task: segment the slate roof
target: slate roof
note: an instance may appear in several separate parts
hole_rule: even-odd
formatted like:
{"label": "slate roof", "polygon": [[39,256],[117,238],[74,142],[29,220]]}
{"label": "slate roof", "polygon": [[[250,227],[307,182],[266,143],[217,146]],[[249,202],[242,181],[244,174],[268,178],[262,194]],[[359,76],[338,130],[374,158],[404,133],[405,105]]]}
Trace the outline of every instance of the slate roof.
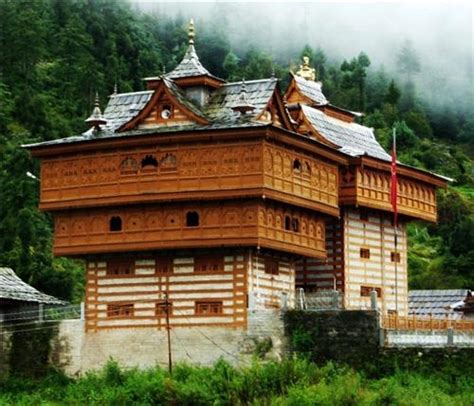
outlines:
{"label": "slate roof", "polygon": [[[242,81],[225,84],[213,93],[206,107],[205,112],[210,121],[216,121],[220,122],[227,121],[234,121],[240,118],[240,113],[232,111],[232,107],[236,105],[239,101],[239,97],[242,85]],[[256,108],[252,112],[246,113],[244,117],[248,119],[257,117],[266,107],[275,90],[277,83],[277,79],[271,78],[249,81],[245,81],[245,85],[247,94],[247,101]]]}
{"label": "slate roof", "polygon": [[300,90],[302,94],[311,100],[315,103],[319,105],[323,105],[328,104],[328,101],[324,95],[322,91],[322,83],[314,81],[307,80],[299,76],[295,75],[294,74],[294,78],[297,86]]}
{"label": "slate roof", "polygon": [[185,77],[207,76],[215,78],[220,80],[209,72],[201,63],[197,54],[195,50],[194,45],[190,44],[181,62],[170,72],[165,75],[168,79],[177,79]]}
{"label": "slate roof", "polygon": [[391,157],[380,145],[376,139],[372,129],[353,122],[349,123],[327,115],[321,111],[308,106],[302,105],[302,109],[305,116],[317,132],[329,142],[339,147],[341,152],[351,156],[355,156],[368,155],[386,161],[391,161]]}
{"label": "slate roof", "polygon": [[31,302],[47,304],[64,304],[67,303],[52,296],[42,293],[26,283],[18,277],[12,269],[4,267],[0,267],[0,300],[5,299],[19,301]]}
{"label": "slate roof", "polygon": [[235,82],[225,84],[214,92],[205,108],[201,109],[187,99],[184,91],[171,80],[165,78],[165,83],[176,99],[195,114],[208,120],[210,124],[188,124],[180,126],[166,126],[147,129],[139,129],[122,132],[115,132],[119,127],[132,119],[142,110],[153,95],[153,91],[147,91],[117,94],[111,96],[103,114],[107,122],[100,132],[94,132],[92,128],[80,135],[34,144],[26,145],[26,147],[43,146],[72,143],[97,139],[101,139],[139,135],[174,132],[188,130],[206,130],[253,127],[261,127],[269,124],[254,120],[266,107],[276,87],[277,80],[272,78],[245,82],[248,100],[256,109],[242,116],[231,108],[237,103],[242,82]]}
{"label": "slate roof", "polygon": [[408,299],[409,305],[409,314],[424,316],[432,315],[433,318],[445,318],[447,315],[449,318],[456,319],[462,318],[462,312],[454,311],[454,308],[462,306],[469,290],[465,289],[455,289],[453,290],[413,290],[409,291]]}
{"label": "slate roof", "polygon": [[103,114],[107,121],[107,123],[103,128],[104,131],[114,131],[120,127],[123,124],[129,121],[139,113],[150,99],[154,91],[150,90],[148,91],[134,92],[111,95],[108,103]]}

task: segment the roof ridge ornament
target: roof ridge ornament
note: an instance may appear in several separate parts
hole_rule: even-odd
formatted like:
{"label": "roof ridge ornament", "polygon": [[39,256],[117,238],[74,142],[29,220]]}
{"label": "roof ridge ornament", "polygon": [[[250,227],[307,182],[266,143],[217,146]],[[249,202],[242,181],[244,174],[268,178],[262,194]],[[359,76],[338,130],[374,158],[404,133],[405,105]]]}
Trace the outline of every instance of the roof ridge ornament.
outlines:
{"label": "roof ridge ornament", "polygon": [[101,130],[100,126],[103,125],[107,124],[107,121],[104,116],[103,116],[100,108],[98,92],[96,92],[95,99],[94,108],[92,113],[85,121],[95,131],[101,131]]}
{"label": "roof ridge ornament", "polygon": [[310,60],[310,59],[307,55],[303,56],[303,64],[298,68],[300,68],[296,73],[296,75],[303,78],[307,80],[314,81],[316,80],[316,70],[315,68],[311,68],[309,64]]}
{"label": "roof ridge ornament", "polygon": [[245,78],[244,77],[241,83],[240,91],[236,102],[231,108],[233,111],[238,112],[242,115],[246,113],[255,109],[255,106],[251,104],[248,100],[247,91],[245,82]]}
{"label": "roof ridge ornament", "polygon": [[193,18],[191,18],[189,23],[188,32],[189,45],[194,45],[195,31]]}

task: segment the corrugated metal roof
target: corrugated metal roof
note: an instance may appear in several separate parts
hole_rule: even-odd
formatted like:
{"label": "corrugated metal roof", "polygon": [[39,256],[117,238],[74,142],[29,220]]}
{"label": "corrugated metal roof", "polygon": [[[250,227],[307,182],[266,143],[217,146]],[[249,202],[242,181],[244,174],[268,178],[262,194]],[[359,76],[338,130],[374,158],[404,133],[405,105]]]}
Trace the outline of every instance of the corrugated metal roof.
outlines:
{"label": "corrugated metal roof", "polygon": [[302,94],[317,104],[323,105],[328,103],[328,102],[322,91],[322,83],[308,80],[294,74],[295,81]]}
{"label": "corrugated metal roof", "polygon": [[331,143],[339,147],[341,152],[351,156],[360,156],[366,154],[373,157],[387,161],[391,161],[391,156],[383,149],[376,139],[372,129],[353,122],[349,123],[327,115],[323,112],[314,108],[308,106],[302,105],[303,113],[317,132]]}
{"label": "corrugated metal roof", "polygon": [[408,299],[409,303],[409,314],[424,316],[431,316],[434,318],[443,318],[447,317],[457,319],[462,317],[462,312],[453,311],[453,308],[461,306],[468,293],[468,289],[454,289],[452,290],[413,290],[409,291]]}
{"label": "corrugated metal roof", "polygon": [[20,279],[11,268],[1,267],[0,270],[0,299],[5,299],[18,301],[33,302],[47,304],[65,304],[65,302],[53,297],[40,292]]}

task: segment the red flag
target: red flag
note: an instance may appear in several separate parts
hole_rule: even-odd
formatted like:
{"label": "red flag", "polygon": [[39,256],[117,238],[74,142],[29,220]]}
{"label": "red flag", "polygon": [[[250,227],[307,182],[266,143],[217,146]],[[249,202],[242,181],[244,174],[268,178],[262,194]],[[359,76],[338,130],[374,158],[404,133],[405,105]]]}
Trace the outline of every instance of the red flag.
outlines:
{"label": "red flag", "polygon": [[393,211],[394,215],[394,226],[397,227],[398,225],[398,221],[397,198],[398,193],[397,176],[397,166],[396,143],[396,131],[394,127],[393,132],[393,142],[392,151],[391,174],[391,181],[390,198]]}

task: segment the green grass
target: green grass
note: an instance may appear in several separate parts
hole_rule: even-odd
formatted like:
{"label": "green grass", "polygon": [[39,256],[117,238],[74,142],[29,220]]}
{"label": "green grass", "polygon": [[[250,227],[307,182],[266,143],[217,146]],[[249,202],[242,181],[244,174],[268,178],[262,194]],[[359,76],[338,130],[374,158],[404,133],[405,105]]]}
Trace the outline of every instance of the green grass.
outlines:
{"label": "green grass", "polygon": [[176,366],[171,377],[166,370],[158,367],[145,370],[132,369],[123,370],[112,360],[102,371],[87,374],[77,379],[71,379],[53,370],[40,380],[12,377],[0,382],[0,405],[83,405],[304,405],[472,405],[474,401],[474,382],[469,376],[452,379],[435,373],[423,374],[410,371],[398,371],[391,375],[371,380],[361,372],[331,363],[321,366],[302,359],[293,359],[279,362],[255,363],[247,367],[235,368],[221,360],[212,367],[200,367],[181,364]]}

